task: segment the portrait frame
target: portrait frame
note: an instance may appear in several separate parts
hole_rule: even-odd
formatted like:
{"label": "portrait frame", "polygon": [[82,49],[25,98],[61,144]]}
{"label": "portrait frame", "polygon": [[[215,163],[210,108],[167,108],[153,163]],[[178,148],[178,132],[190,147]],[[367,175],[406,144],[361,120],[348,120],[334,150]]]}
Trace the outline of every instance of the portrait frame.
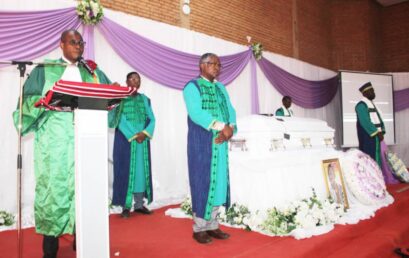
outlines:
{"label": "portrait frame", "polygon": [[323,170],[327,193],[328,198],[332,198],[335,202],[341,205],[346,209],[350,208],[348,200],[342,171],[338,157],[333,159],[322,160],[322,170]]}

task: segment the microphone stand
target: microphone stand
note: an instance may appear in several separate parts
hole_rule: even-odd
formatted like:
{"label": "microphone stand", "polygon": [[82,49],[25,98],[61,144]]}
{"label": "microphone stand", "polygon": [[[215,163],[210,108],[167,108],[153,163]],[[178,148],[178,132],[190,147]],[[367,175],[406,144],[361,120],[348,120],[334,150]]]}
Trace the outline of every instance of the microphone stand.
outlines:
{"label": "microphone stand", "polygon": [[22,249],[23,233],[21,229],[22,219],[21,209],[22,183],[21,185],[22,177],[22,162],[23,164],[22,155],[22,146],[21,142],[22,134],[22,114],[23,94],[24,76],[26,69],[26,65],[58,65],[65,66],[68,64],[62,63],[37,63],[30,61],[0,61],[0,64],[6,64],[17,65],[17,69],[19,70],[20,74],[19,97],[19,114],[17,130],[18,132],[18,142],[17,165],[17,226],[18,258],[22,258]]}

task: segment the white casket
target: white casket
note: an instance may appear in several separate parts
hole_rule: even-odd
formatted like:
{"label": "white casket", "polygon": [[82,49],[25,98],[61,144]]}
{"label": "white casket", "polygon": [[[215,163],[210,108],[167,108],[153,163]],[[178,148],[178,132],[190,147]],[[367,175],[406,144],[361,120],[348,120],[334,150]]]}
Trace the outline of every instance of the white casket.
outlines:
{"label": "white casket", "polygon": [[[326,188],[322,168],[322,160],[342,157],[342,152],[335,150],[332,144],[326,146],[324,138],[334,138],[334,129],[330,128],[324,120],[290,117],[271,117],[259,115],[252,115],[237,119],[238,133],[232,138],[237,142],[244,142],[246,148],[242,148],[237,144],[230,144],[229,160],[231,191],[232,202],[246,205],[251,211],[264,210],[277,206],[284,206],[290,202],[311,195],[313,187],[318,195],[324,198],[326,197]],[[302,138],[309,138],[309,144],[303,144]]]}
{"label": "white casket", "polygon": [[285,128],[285,132],[287,135],[285,143],[287,145],[290,147],[299,147],[300,145],[305,148],[308,147],[332,147],[334,143],[334,136],[335,130],[327,125],[325,121],[317,119],[310,118],[288,117],[275,118],[282,120],[283,125]]}
{"label": "white casket", "polygon": [[251,115],[238,119],[237,124],[239,130],[237,134],[233,137],[230,149],[237,147],[241,147],[239,143],[245,143],[247,152],[258,153],[266,151],[281,151],[293,149],[308,148],[316,147],[320,148],[325,147],[333,147],[335,130],[327,125],[325,121],[309,118],[287,117],[275,117],[259,115]]}
{"label": "white casket", "polygon": [[272,146],[271,144],[273,140],[279,140],[283,141],[284,137],[285,129],[281,122],[276,122],[274,118],[260,115],[251,115],[237,120],[238,133],[234,136],[230,144],[230,151],[236,147],[240,147],[241,148],[240,144],[233,144],[236,142],[245,144],[246,148],[244,149],[252,152],[251,153],[262,151],[266,151],[270,150]]}

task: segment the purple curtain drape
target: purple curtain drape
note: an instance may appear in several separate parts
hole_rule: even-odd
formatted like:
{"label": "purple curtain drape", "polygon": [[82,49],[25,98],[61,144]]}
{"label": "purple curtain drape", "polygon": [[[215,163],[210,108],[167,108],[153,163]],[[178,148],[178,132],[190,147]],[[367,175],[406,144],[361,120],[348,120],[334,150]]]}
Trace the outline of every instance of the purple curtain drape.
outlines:
{"label": "purple curtain drape", "polygon": [[70,8],[46,11],[23,12],[3,11],[0,12],[0,60],[4,61],[17,60],[31,60],[46,54],[58,47],[62,30],[74,28],[78,29],[81,23],[74,8]]}
{"label": "purple curtain drape", "polygon": [[316,81],[311,81],[303,79],[291,74],[262,57],[258,62],[259,66],[271,84],[283,95],[291,96],[294,103],[305,108],[319,108],[328,104],[336,94],[338,86],[338,76],[326,80]]}
{"label": "purple curtain drape", "polygon": [[394,91],[394,102],[395,112],[396,112],[409,108],[409,87],[407,88],[402,90]]}
{"label": "purple curtain drape", "polygon": [[[140,36],[105,17],[98,27],[98,28],[112,47],[118,54],[124,60],[134,69],[151,79],[163,85],[176,89],[183,89],[184,85],[190,80],[199,75],[199,69],[198,65],[200,56],[178,51],[162,45]],[[236,78],[247,64],[251,56],[251,49],[243,52],[227,56],[220,57],[223,68],[219,78],[220,81],[227,85]]]}
{"label": "purple curtain drape", "polygon": [[[149,78],[163,85],[180,90],[190,80],[199,74],[198,62],[200,56],[178,51],[162,45],[140,36],[105,17],[103,21],[97,26],[115,51],[132,67]],[[66,29],[78,29],[81,24],[74,7],[55,10],[26,12],[0,11],[0,61],[23,60],[30,60],[44,55],[58,47],[61,32]],[[316,108],[323,107],[331,101],[337,92],[338,84],[337,76],[326,80],[318,81],[310,81],[292,75],[264,58],[258,61],[259,66],[272,85],[283,95],[288,95],[292,97],[294,103],[305,108]],[[252,113],[259,113],[259,105],[256,66],[256,62],[250,49],[239,53],[220,57],[223,67],[219,80],[227,85],[233,81],[250,61],[251,81],[251,107]],[[94,59],[94,26],[84,25],[83,38],[87,42],[84,55],[85,59]],[[394,93],[395,112],[409,108],[409,88],[401,90]]]}
{"label": "purple curtain drape", "polygon": [[251,113],[254,114],[259,114],[259,100],[257,76],[257,72],[256,61],[254,57],[255,56],[252,56],[250,62],[251,68],[250,66],[251,74]]}
{"label": "purple curtain drape", "polygon": [[94,26],[88,25],[83,25],[83,34],[82,32],[83,39],[86,43],[83,56],[84,56],[85,59],[95,60],[94,47]]}

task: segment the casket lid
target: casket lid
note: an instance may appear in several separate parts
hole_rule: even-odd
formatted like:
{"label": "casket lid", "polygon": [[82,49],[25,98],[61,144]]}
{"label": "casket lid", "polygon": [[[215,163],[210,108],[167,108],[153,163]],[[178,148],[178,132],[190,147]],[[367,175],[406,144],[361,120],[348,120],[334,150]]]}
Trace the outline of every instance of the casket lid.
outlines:
{"label": "casket lid", "polygon": [[278,121],[275,117],[272,117],[260,115],[251,115],[243,117],[237,119],[237,124],[239,132],[284,132],[285,128],[282,121]]}

